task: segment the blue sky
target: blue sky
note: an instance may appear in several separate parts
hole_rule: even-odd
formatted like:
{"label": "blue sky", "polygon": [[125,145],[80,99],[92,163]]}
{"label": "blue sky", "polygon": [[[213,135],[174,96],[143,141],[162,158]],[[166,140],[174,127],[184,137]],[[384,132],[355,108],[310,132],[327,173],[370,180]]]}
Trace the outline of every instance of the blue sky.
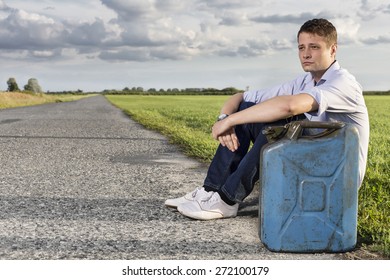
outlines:
{"label": "blue sky", "polygon": [[297,56],[296,34],[302,23],[311,18],[321,17],[329,19],[338,29],[339,39],[338,59],[341,65],[355,75],[365,90],[390,90],[388,63],[390,56],[390,1],[376,0],[313,1],[267,0],[260,1],[246,0],[100,0],[67,1],[39,0],[0,0],[0,90],[6,90],[8,77],[14,77],[21,88],[29,78],[37,78],[44,91],[58,91],[67,90],[100,91],[106,89],[121,89],[125,87],[164,88],[211,87],[223,89],[232,86],[240,89],[269,87],[293,78],[302,72]]}

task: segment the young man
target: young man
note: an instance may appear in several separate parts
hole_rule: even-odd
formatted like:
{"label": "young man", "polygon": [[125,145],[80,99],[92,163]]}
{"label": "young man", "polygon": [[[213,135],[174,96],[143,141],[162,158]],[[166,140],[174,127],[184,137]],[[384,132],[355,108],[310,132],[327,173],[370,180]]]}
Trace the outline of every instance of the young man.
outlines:
{"label": "young man", "polygon": [[[235,94],[225,103],[221,110],[221,114],[212,129],[212,135],[220,143],[209,169],[203,186],[180,198],[166,200],[165,206],[176,208],[182,214],[194,219],[206,220],[233,217],[237,215],[239,203],[249,195],[259,177],[259,164],[261,147],[268,142],[261,132],[263,127],[275,124],[284,124],[295,119],[305,117],[312,121],[340,121],[354,124],[359,131],[360,151],[359,158],[360,184],[365,174],[369,134],[369,123],[367,109],[363,98],[361,86],[349,72],[341,68],[336,60],[337,42],[337,33],[335,27],[328,21],[324,19],[312,19],[303,24],[297,35],[299,59],[303,69],[307,73],[291,81],[272,88]],[[252,148],[248,151],[251,140],[253,144]]]}

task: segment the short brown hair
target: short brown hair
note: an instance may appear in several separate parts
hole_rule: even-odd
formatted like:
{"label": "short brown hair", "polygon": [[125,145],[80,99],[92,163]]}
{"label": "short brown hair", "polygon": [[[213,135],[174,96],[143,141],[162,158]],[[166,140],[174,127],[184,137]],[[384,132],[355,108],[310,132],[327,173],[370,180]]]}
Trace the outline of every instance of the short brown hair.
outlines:
{"label": "short brown hair", "polygon": [[297,38],[299,38],[300,33],[304,32],[307,33],[315,34],[319,36],[324,37],[326,42],[329,47],[333,44],[337,44],[337,33],[336,29],[332,23],[325,19],[319,18],[321,19],[314,19],[306,21],[301,27],[299,31],[298,30]]}

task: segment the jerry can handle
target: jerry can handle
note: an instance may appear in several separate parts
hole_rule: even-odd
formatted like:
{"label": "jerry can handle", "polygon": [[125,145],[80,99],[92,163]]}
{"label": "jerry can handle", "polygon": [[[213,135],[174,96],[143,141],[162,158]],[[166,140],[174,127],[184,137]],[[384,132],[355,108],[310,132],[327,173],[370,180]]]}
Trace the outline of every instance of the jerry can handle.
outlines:
{"label": "jerry can handle", "polygon": [[[297,121],[291,122],[283,126],[270,126],[265,128],[262,132],[266,137],[269,143],[272,143],[278,140],[283,138],[291,140],[296,140],[300,138],[312,139],[327,136],[335,131],[344,127],[345,123],[337,121],[335,122],[330,122],[310,121],[307,120],[303,121]],[[305,128],[320,129],[325,129],[319,133],[308,135],[303,135],[303,131]]]}
{"label": "jerry can handle", "polygon": [[[290,123],[288,129],[286,133],[286,137],[291,140],[296,140],[299,138],[310,138],[308,139],[323,137],[330,134],[339,129],[343,128],[345,125],[345,123],[339,121],[333,122],[308,121],[307,121],[296,121]],[[325,130],[321,132],[313,135],[302,135],[303,131],[306,128],[324,129]]]}

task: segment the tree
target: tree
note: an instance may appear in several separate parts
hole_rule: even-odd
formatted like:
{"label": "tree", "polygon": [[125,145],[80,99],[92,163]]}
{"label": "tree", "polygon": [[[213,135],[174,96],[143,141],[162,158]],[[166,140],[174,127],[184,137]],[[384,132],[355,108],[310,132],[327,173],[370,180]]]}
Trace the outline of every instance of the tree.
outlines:
{"label": "tree", "polygon": [[43,91],[39,84],[37,79],[33,78],[31,78],[28,80],[28,84],[24,86],[24,88],[26,91],[30,91],[34,93],[43,93]]}
{"label": "tree", "polygon": [[12,77],[8,79],[7,83],[8,87],[7,91],[11,92],[20,91],[20,90],[16,81],[15,78]]}
{"label": "tree", "polygon": [[222,89],[223,94],[230,95],[232,95],[238,92],[239,92],[241,91],[233,87],[229,87],[227,88]]}

